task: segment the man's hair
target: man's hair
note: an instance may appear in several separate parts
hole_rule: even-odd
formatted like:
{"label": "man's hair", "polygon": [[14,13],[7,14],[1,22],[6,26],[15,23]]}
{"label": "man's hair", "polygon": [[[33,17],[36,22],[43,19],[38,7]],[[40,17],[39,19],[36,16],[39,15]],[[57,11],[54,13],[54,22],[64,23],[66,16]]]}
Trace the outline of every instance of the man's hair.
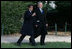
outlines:
{"label": "man's hair", "polygon": [[40,1],[36,4],[38,5],[43,2]]}
{"label": "man's hair", "polygon": [[28,8],[30,8],[30,6],[34,6],[31,4],[27,6],[29,7]]}

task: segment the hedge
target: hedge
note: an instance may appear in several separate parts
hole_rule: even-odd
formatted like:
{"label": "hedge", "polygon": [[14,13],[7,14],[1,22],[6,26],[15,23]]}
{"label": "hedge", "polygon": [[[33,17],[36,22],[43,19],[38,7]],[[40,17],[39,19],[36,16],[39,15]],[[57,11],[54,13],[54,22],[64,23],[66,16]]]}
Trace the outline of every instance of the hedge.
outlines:
{"label": "hedge", "polygon": [[[30,2],[26,1],[1,1],[1,29],[3,32],[3,34],[7,34],[11,33],[9,34],[19,32],[21,28],[23,20],[24,13],[27,9],[27,7],[29,4],[33,4],[33,2],[29,1]],[[3,30],[3,28],[4,28],[4,29]]]}

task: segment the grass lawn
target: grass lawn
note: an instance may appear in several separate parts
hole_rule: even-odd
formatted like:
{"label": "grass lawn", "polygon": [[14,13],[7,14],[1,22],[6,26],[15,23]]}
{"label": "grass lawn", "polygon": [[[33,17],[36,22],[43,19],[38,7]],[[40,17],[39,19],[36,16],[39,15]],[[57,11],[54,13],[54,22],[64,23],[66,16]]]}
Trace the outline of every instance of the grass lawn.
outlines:
{"label": "grass lawn", "polygon": [[22,43],[22,45],[21,46],[17,46],[16,43],[1,43],[1,48],[71,48],[71,43],[61,42],[47,42],[46,45],[42,45],[41,47],[40,43],[36,43],[38,44],[36,46],[32,46],[28,43]]}

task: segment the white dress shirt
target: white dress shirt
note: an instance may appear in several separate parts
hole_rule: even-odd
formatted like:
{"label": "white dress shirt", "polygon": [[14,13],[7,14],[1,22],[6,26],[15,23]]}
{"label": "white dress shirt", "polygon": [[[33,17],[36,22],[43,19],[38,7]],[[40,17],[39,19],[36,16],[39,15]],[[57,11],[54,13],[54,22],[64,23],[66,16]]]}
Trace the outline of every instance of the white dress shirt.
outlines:
{"label": "white dress shirt", "polygon": [[43,11],[42,8],[39,8],[42,14]]}

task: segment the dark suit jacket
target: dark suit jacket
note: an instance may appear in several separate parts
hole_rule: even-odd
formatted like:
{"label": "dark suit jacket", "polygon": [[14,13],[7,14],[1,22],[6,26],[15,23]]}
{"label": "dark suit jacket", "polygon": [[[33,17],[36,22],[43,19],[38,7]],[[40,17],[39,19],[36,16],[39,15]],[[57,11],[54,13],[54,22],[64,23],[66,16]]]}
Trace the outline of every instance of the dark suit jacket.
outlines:
{"label": "dark suit jacket", "polygon": [[[47,34],[46,25],[47,22],[46,19],[44,11],[43,12],[42,14],[39,8],[38,7],[35,11],[36,14],[35,19],[35,24],[36,24],[40,27],[42,27],[37,29],[41,29],[39,30],[42,31],[44,32],[41,34]],[[40,22],[37,22],[38,19]],[[40,30],[42,29],[44,30]],[[38,32],[41,33],[39,31]]]}
{"label": "dark suit jacket", "polygon": [[20,32],[21,34],[28,35],[32,35],[33,33],[33,21],[32,12],[31,14],[29,10],[25,12],[24,16],[24,20],[22,28]]}
{"label": "dark suit jacket", "polygon": [[45,14],[44,10],[42,14],[40,10],[38,9],[40,8],[36,8],[35,12],[36,14],[35,20],[36,18],[35,22],[36,20],[35,24],[38,24],[37,20],[40,20],[40,22],[38,23],[43,24],[45,25],[47,23],[45,15]]}

